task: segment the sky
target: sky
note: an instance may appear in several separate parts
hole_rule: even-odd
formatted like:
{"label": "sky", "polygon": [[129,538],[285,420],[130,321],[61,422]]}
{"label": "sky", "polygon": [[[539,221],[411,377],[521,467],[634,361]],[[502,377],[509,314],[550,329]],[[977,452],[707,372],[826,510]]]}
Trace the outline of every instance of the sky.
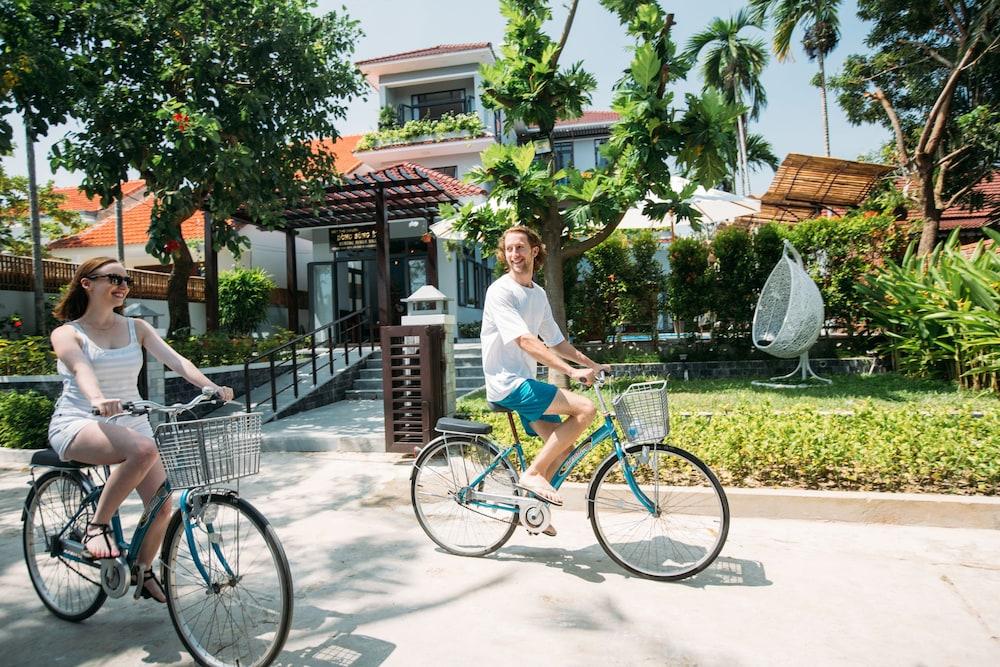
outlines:
{"label": "sky", "polygon": [[[490,41],[499,55],[504,25],[496,0],[319,0],[316,12],[343,11],[359,21],[364,34],[357,43],[353,59],[360,60],[443,44]],[[793,36],[793,59],[780,63],[773,57],[762,78],[769,102],[757,122],[751,122],[750,131],[764,135],[780,159],[790,152],[823,155],[822,127],[819,90],[808,83],[818,69],[801,51],[801,30]],[[598,85],[592,96],[591,109],[610,109],[612,86],[629,62],[629,40],[615,17],[594,0],[581,0],[561,64],[583,61],[584,68],[596,77]],[[832,157],[854,159],[875,149],[889,137],[887,129],[875,125],[851,126],[832,95],[829,104]],[[674,2],[661,0],[662,8],[675,14],[674,40],[682,49],[690,37],[701,30],[715,17],[727,17],[737,12],[745,0],[709,0]],[[868,51],[863,42],[868,29],[856,16],[856,0],[843,0],[840,12],[842,34],[840,44],[827,60],[827,73],[836,73],[848,55]],[[40,183],[52,179],[59,187],[80,183],[81,175],[64,171],[52,173],[47,156],[52,144],[74,128],[71,124],[52,128],[47,137],[36,144],[36,160]],[[349,105],[346,118],[335,123],[341,134],[353,134],[375,129],[378,111],[378,95],[374,92],[365,100],[357,99]],[[675,102],[682,106],[683,93],[699,91],[703,83],[693,69],[686,81],[675,83]],[[12,156],[1,159],[8,174],[26,174],[25,155],[19,144]],[[558,40],[567,11],[562,1],[552,2],[554,18],[548,32]],[[752,193],[763,194],[774,175],[768,168],[751,176]],[[16,142],[23,143],[23,129],[17,118],[11,117]],[[769,32],[759,32],[767,43],[771,42]]]}

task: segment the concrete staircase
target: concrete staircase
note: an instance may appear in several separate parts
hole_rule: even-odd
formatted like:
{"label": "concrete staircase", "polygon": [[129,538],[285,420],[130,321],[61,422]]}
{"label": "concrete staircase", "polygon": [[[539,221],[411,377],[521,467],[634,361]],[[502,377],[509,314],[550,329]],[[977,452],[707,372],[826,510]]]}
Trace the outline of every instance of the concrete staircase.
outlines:
{"label": "concrete staircase", "polygon": [[[477,343],[457,343],[455,347],[456,379],[456,396],[460,397],[484,386],[485,382],[482,369],[481,346]],[[358,378],[346,393],[346,400],[383,400],[381,351],[376,351],[366,359],[365,365],[361,370]]]}

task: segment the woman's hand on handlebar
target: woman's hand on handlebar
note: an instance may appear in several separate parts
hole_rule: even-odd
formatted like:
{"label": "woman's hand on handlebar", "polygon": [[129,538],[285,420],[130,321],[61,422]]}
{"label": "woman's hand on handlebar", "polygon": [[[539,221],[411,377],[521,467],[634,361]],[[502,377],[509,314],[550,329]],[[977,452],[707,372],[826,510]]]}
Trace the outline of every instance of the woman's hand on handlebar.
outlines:
{"label": "woman's hand on handlebar", "polygon": [[108,417],[122,413],[123,411],[122,403],[120,399],[108,399],[102,398],[91,401],[91,412],[96,415]]}
{"label": "woman's hand on handlebar", "polygon": [[232,401],[234,397],[234,392],[232,388],[227,386],[219,386],[217,385],[213,387],[216,396],[220,399],[226,402]]}

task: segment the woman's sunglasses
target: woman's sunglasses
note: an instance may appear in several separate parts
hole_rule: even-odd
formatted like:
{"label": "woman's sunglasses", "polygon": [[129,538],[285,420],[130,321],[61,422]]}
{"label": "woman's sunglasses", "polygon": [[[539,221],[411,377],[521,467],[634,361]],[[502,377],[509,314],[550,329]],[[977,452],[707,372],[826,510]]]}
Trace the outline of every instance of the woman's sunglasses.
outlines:
{"label": "woman's sunglasses", "polygon": [[110,284],[117,286],[124,284],[130,288],[134,280],[130,277],[111,273],[113,274],[94,274],[87,276],[89,279],[94,280],[101,278],[107,278]]}

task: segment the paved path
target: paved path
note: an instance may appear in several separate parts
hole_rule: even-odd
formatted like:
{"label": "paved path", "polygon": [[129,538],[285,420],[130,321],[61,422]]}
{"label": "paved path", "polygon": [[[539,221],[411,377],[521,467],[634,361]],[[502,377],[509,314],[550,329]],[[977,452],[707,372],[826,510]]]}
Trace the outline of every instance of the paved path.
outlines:
{"label": "paved path", "polygon": [[[1000,531],[755,519],[735,520],[723,555],[711,569],[682,584],[663,584],[626,576],[597,547],[584,513],[570,510],[557,513],[558,538],[532,537],[520,532],[499,554],[483,559],[459,558],[440,552],[417,527],[407,498],[408,463],[381,456],[324,453],[296,454],[264,454],[263,474],[243,486],[243,493],[271,516],[289,555],[295,580],[295,620],[281,665],[619,665],[1000,665]],[[0,661],[5,665],[96,665],[189,664],[163,608],[148,601],[114,600],[80,626],[61,622],[46,612],[32,590],[21,558],[19,509],[26,490],[24,473],[5,469],[0,472]]]}

